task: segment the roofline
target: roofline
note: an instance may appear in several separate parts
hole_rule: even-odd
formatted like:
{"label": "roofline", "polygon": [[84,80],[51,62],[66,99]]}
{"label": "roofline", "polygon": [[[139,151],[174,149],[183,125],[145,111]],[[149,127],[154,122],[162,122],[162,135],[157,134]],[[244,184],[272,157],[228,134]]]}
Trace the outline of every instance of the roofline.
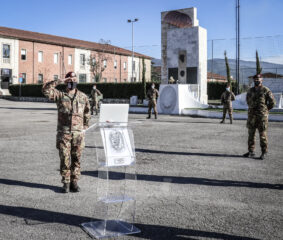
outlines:
{"label": "roofline", "polygon": [[[67,47],[84,49],[88,50],[104,52],[113,54],[115,52],[105,49],[101,49],[93,47],[88,48],[86,47],[79,46],[79,44],[65,44],[63,43],[59,44],[58,42],[54,41],[48,41],[32,38],[27,37],[23,37],[7,35],[0,33],[0,36],[5,37],[11,39],[16,39],[25,41],[29,41],[33,42],[42,43],[59,46]],[[60,38],[69,40],[82,41],[88,44],[97,44],[101,46],[105,45],[113,47],[113,48],[122,49],[125,51],[129,51],[129,54],[124,53],[120,53],[118,49],[117,53],[117,55],[128,56],[132,56],[132,52],[129,50],[116,46],[109,44],[104,44],[88,41],[77,39],[65,37],[49,34],[42,33],[29,31],[25,30],[0,26],[0,28],[4,28],[10,30],[22,31],[24,32],[31,33],[35,33],[47,36],[52,37]],[[134,52],[134,56],[152,60],[154,58],[140,53]]]}

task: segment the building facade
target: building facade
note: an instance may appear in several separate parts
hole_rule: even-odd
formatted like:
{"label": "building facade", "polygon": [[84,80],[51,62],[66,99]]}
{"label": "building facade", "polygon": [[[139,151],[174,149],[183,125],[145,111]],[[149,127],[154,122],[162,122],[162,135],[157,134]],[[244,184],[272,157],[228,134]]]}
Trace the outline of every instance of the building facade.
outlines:
{"label": "building facade", "polygon": [[[74,39],[39,33],[3,27],[0,27],[0,52],[1,60],[0,58],[1,89],[7,89],[9,85],[18,83],[33,84],[41,83],[64,77],[67,72],[72,71],[76,72],[79,83],[104,82],[111,82],[115,83],[128,82],[137,82],[142,81],[142,70],[145,66],[145,77],[146,81],[151,81],[151,57],[138,53],[134,53],[134,65],[132,62],[132,52],[128,50],[108,44],[102,44]],[[133,64],[133,77],[132,74],[132,66]]]}

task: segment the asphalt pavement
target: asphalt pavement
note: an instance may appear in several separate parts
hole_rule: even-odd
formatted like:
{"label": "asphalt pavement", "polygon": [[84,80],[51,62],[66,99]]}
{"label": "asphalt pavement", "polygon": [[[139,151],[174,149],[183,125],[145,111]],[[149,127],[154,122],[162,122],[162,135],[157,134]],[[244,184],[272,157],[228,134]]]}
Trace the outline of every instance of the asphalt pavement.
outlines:
{"label": "asphalt pavement", "polygon": [[[137,179],[136,186],[136,200],[135,225],[142,233],[118,238],[121,239],[154,239],[158,240],[177,239],[258,239],[275,240],[283,239],[283,200],[282,196],[283,182],[282,174],[283,166],[283,150],[282,146],[283,122],[270,122],[268,130],[269,142],[269,156],[267,160],[259,161],[260,149],[257,133],[256,159],[243,158],[242,154],[247,151],[247,132],[245,120],[235,120],[233,124],[219,124],[219,119],[197,118],[178,116],[160,115],[158,119],[146,119],[146,114],[129,114],[129,120],[135,137]],[[90,141],[90,137],[86,134],[86,146],[82,158],[82,175],[79,184],[82,189],[80,193],[62,194],[59,170],[59,158],[55,144],[57,117],[56,105],[52,103],[16,102],[0,99],[0,170],[0,240],[29,239],[33,240],[48,239],[56,240],[69,239],[91,239],[89,235],[80,227],[80,223],[101,220],[97,199],[98,173],[94,143]],[[93,117],[90,123],[95,123],[98,117]]]}

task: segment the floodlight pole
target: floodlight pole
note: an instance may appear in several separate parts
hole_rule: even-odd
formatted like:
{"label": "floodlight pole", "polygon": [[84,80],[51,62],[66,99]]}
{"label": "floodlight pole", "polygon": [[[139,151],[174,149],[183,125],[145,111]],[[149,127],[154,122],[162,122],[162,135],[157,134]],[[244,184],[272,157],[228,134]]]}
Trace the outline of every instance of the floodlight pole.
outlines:
{"label": "floodlight pole", "polygon": [[130,19],[127,20],[128,23],[132,23],[132,71],[131,80],[132,82],[134,78],[133,77],[133,70],[134,54],[134,42],[133,44],[134,40],[134,30],[133,25],[134,27],[133,23],[138,21],[138,18],[136,18],[132,20]]}

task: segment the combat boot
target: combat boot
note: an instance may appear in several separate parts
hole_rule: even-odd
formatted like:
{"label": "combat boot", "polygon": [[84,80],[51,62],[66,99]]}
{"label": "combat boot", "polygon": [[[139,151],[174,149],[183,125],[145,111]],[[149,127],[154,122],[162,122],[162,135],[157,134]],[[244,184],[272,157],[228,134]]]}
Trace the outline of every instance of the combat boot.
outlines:
{"label": "combat boot", "polygon": [[72,192],[80,192],[80,190],[81,190],[76,181],[72,181],[74,182],[71,182],[70,189]]}
{"label": "combat boot", "polygon": [[147,118],[148,119],[152,118],[151,117],[151,114],[149,114]]}
{"label": "combat boot", "polygon": [[233,118],[232,115],[229,115],[230,119],[230,124],[234,123],[233,122]]}
{"label": "combat boot", "polygon": [[250,158],[251,158],[255,157],[255,153],[252,151],[250,151],[242,155],[245,157]]}
{"label": "combat boot", "polygon": [[157,119],[157,114],[155,114],[155,119]]}
{"label": "combat boot", "polygon": [[221,119],[223,120],[220,122],[221,124],[225,123],[225,119]]}
{"label": "combat boot", "polygon": [[262,152],[262,153],[259,159],[262,160],[266,159],[267,155],[267,152]]}
{"label": "combat boot", "polygon": [[68,193],[70,190],[70,183],[64,183],[62,190],[63,193]]}

